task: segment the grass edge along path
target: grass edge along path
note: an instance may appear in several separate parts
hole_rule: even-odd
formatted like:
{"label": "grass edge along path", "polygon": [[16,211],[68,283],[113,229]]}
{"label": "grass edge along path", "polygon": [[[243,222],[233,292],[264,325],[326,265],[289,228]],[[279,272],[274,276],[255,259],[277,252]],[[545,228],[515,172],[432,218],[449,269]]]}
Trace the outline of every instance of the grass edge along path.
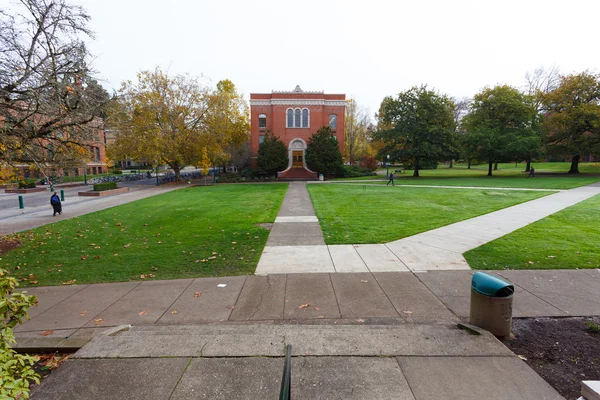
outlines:
{"label": "grass edge along path", "polygon": [[554,193],[553,191],[516,191],[445,189],[408,187],[404,188],[363,185],[317,185],[307,185],[321,227],[326,244],[350,244],[385,243],[492,212]]}
{"label": "grass edge along path", "polygon": [[36,286],[130,281],[154,279],[168,279],[252,274],[255,269],[269,234],[260,224],[274,222],[287,190],[287,184],[254,184],[250,185],[223,185],[185,188],[84,215],[4,237],[3,240],[17,239],[22,245],[0,257],[0,266],[19,279],[22,286]]}
{"label": "grass edge along path", "polygon": [[569,207],[500,238],[464,253],[465,257],[472,269],[494,270],[507,269],[575,269],[600,268],[600,231],[598,227],[600,223],[600,194]]}

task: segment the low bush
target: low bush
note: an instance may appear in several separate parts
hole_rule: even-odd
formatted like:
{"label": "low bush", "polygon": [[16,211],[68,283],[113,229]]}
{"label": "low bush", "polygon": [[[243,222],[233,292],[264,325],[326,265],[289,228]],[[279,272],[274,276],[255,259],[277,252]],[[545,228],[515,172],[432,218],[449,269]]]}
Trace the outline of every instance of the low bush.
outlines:
{"label": "low bush", "polygon": [[111,171],[113,173],[111,174],[117,175],[121,175],[123,173],[122,170],[119,169],[115,169]]}
{"label": "low bush", "polygon": [[341,171],[341,177],[345,178],[349,178],[365,176],[372,176],[377,174],[370,169],[359,166],[353,166],[343,165]]}
{"label": "low bush", "polygon": [[378,167],[378,160],[373,157],[367,157],[360,162],[360,167],[366,169],[368,169],[372,171],[376,171]]}
{"label": "low bush", "polygon": [[29,398],[29,386],[32,381],[39,384],[40,380],[39,375],[35,373],[33,366],[38,358],[22,354],[18,354],[11,348],[15,341],[13,329],[25,319],[28,319],[27,310],[36,303],[36,297],[27,295],[23,292],[14,292],[18,284],[15,278],[8,276],[7,271],[0,269],[0,386],[0,399],[10,399]]}
{"label": "low bush", "polygon": [[105,183],[100,183],[94,184],[93,189],[95,191],[104,191],[108,190],[117,189],[117,183],[115,182],[103,182]]}
{"label": "low bush", "polygon": [[260,182],[265,182],[276,181],[275,177],[266,177],[262,176],[258,177],[253,177],[241,176],[235,173],[224,173],[216,177],[216,183],[237,183]]}
{"label": "low bush", "polygon": [[36,181],[33,179],[27,179],[23,180],[20,180],[18,184],[19,189],[35,188],[36,186]]}

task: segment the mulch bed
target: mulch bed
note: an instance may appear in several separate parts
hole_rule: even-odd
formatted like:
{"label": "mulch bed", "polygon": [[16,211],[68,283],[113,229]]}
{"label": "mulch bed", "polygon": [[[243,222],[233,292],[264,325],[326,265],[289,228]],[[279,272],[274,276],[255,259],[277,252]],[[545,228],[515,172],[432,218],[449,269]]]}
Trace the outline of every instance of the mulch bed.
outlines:
{"label": "mulch bed", "polygon": [[600,316],[592,318],[530,318],[513,320],[513,328],[514,338],[504,340],[504,344],[519,356],[563,396],[568,399],[575,399],[580,396],[582,380],[600,380],[600,333],[594,333],[586,326],[586,322],[600,323]]}
{"label": "mulch bed", "polygon": [[21,244],[16,240],[11,240],[3,238],[0,237],[0,256],[7,253],[12,250],[13,250],[19,246]]}

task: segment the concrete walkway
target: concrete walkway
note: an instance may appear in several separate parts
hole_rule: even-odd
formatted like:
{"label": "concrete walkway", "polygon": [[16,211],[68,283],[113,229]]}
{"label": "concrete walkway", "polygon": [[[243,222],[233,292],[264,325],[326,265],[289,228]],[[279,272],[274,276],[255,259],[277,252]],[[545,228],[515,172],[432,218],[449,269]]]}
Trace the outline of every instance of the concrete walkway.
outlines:
{"label": "concrete walkway", "polygon": [[[39,296],[39,306],[31,310],[32,319],[16,329],[17,348],[23,352],[48,348],[80,351],[33,390],[33,399],[89,399],[183,399],[210,398],[253,399],[276,398],[283,368],[283,353],[286,343],[293,346],[292,392],[295,399],[493,399],[561,399],[559,395],[526,365],[487,332],[479,330],[472,332],[456,329],[459,318],[468,315],[471,271],[432,271],[341,274],[300,274],[193,279],[32,288],[27,290]],[[515,284],[514,316],[519,317],[568,316],[591,316],[600,314],[600,270],[563,270],[559,271],[503,271],[497,273]],[[125,324],[132,327],[107,330]]]}
{"label": "concrete walkway", "polygon": [[[467,251],[494,240],[600,193],[600,183],[563,191],[467,220],[459,222],[406,238],[384,244],[348,245],[306,245],[291,246],[275,251],[267,245],[255,272],[260,275],[283,273],[322,272],[378,272],[397,271],[466,270],[471,269],[462,254]],[[293,194],[288,192],[286,199]]]}

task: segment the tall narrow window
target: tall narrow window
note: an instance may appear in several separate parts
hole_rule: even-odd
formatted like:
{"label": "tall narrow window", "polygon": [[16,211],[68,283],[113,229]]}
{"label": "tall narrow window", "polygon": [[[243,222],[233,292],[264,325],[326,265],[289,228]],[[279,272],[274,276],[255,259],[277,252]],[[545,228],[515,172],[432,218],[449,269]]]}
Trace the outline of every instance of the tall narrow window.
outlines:
{"label": "tall narrow window", "polygon": [[331,129],[336,129],[337,125],[337,115],[335,114],[331,114],[329,118],[329,125]]}
{"label": "tall narrow window", "polygon": [[302,112],[302,127],[304,128],[308,128],[309,126],[309,110],[307,109],[303,109]]}
{"label": "tall narrow window", "polygon": [[292,109],[288,109],[287,112],[287,122],[286,127],[288,128],[292,128],[293,126],[293,115],[294,117],[293,111]]}
{"label": "tall narrow window", "polygon": [[259,144],[260,146],[263,142],[264,144],[265,136],[266,135],[260,135],[259,138]]}
{"label": "tall narrow window", "polygon": [[266,128],[266,115],[264,114],[259,114],[259,128]]}
{"label": "tall narrow window", "polygon": [[301,127],[301,111],[300,109],[296,109],[294,112],[295,116],[294,121],[294,127],[299,128]]}

